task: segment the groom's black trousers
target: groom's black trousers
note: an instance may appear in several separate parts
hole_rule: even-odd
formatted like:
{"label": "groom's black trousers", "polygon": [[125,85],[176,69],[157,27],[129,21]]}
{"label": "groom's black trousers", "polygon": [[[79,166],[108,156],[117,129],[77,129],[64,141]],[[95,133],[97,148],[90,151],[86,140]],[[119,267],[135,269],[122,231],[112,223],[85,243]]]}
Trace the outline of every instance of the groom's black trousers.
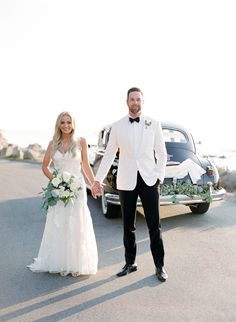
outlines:
{"label": "groom's black trousers", "polygon": [[150,241],[150,246],[155,266],[164,266],[164,248],[161,233],[161,228],[159,212],[159,179],[156,184],[152,186],[148,186],[143,180],[141,176],[138,171],[137,178],[137,183],[135,189],[131,191],[123,190],[119,190],[119,195],[120,199],[123,218],[124,232],[124,238],[123,236],[125,251],[125,259],[127,264],[132,264],[135,262],[136,252],[136,238],[135,234],[136,230],[136,207],[138,196],[140,197],[144,211],[145,217],[149,231]]}

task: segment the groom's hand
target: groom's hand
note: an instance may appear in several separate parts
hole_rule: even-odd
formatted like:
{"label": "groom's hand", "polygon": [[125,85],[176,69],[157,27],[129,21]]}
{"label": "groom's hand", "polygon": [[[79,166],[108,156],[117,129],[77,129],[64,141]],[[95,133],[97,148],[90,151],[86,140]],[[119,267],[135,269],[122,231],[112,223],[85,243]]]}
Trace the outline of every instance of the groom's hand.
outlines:
{"label": "groom's hand", "polygon": [[101,196],[103,192],[103,189],[101,184],[99,183],[101,182],[95,181],[94,182],[92,186],[91,193],[92,191],[92,195],[96,200],[97,196]]}

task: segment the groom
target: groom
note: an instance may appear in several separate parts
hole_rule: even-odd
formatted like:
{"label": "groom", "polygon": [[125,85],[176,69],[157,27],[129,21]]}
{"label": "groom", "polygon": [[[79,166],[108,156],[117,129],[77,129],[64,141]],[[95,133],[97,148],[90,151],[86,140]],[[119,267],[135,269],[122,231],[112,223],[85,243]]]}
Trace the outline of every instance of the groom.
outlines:
{"label": "groom", "polygon": [[142,115],[142,109],[144,102],[143,93],[139,88],[133,87],[128,90],[127,97],[127,102],[129,114],[113,124],[110,134],[108,145],[101,163],[96,175],[92,189],[93,195],[98,195],[102,193],[102,183],[115,157],[117,151],[119,148],[119,161],[117,179],[117,186],[119,193],[123,218],[124,232],[123,238],[125,250],[125,258],[126,264],[116,276],[120,277],[137,270],[137,266],[135,262],[136,254],[136,239],[135,232],[136,210],[137,198],[140,197],[144,211],[145,217],[149,231],[151,251],[156,269],[155,271],[158,279],[164,283],[168,277],[164,267],[164,248],[161,233],[161,228],[159,214],[159,183],[163,182],[167,155],[161,127],[160,123],[148,117]]}

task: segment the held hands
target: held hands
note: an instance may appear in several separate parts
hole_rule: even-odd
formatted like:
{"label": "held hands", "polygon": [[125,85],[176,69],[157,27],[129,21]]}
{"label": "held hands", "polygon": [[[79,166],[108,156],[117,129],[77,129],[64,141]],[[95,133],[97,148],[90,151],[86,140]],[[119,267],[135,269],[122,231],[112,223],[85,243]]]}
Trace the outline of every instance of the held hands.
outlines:
{"label": "held hands", "polygon": [[99,183],[101,182],[95,181],[94,182],[91,189],[92,195],[96,200],[97,196],[101,196],[103,192],[103,189],[101,184]]}

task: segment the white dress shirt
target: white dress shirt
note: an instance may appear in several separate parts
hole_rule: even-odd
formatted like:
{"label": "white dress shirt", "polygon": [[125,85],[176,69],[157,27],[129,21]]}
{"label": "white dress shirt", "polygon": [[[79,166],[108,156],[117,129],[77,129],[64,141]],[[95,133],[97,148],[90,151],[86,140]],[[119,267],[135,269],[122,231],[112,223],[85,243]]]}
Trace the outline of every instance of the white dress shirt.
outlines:
{"label": "white dress shirt", "polygon": [[[140,121],[138,122],[132,122],[134,123],[129,122],[129,125],[132,138],[132,146],[134,147],[135,153],[135,155],[136,157],[139,150],[141,144],[142,136],[142,128],[144,124],[144,121],[141,115],[140,117]],[[131,117],[130,115],[129,117]]]}

